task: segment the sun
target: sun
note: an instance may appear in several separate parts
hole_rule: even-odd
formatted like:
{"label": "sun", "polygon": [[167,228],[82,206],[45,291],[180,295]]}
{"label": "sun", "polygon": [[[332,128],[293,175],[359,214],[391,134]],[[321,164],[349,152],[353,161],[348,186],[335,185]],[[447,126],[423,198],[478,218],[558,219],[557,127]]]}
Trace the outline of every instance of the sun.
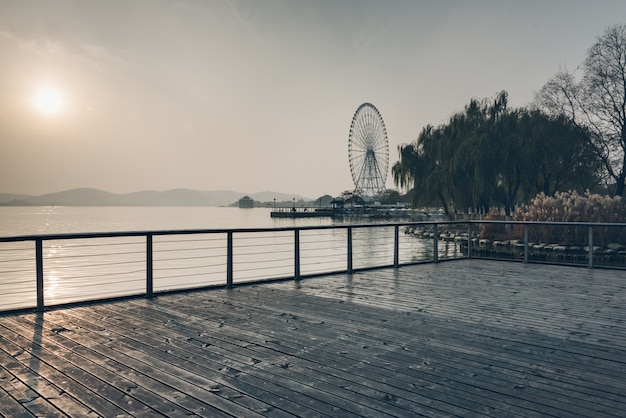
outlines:
{"label": "sun", "polygon": [[63,111],[65,103],[63,93],[59,90],[53,87],[43,87],[35,93],[34,102],[35,108],[45,115],[57,115]]}

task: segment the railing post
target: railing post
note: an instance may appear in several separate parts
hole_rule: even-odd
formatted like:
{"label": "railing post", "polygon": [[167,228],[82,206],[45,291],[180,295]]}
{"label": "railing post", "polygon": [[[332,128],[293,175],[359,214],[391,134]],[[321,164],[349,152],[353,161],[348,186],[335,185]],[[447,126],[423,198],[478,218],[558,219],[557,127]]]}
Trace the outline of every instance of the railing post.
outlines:
{"label": "railing post", "polygon": [[45,307],[44,296],[44,284],[43,261],[43,240],[39,238],[35,240],[36,252],[36,275],[37,309],[38,312],[43,312]]}
{"label": "railing post", "polygon": [[395,225],[394,230],[394,268],[398,268],[399,266],[399,225]]}
{"label": "railing post", "polygon": [[524,258],[523,262],[528,264],[529,258],[529,233],[528,224],[524,224]]}
{"label": "railing post", "polygon": [[300,230],[295,228],[294,233],[294,278],[299,280],[300,276]]}
{"label": "railing post", "polygon": [[469,259],[473,258],[471,257],[472,247],[472,225],[471,220],[468,224],[468,230],[467,235],[468,233],[467,252],[467,258]]}
{"label": "railing post", "polygon": [[437,263],[439,262],[438,255],[438,240],[439,236],[438,229],[438,224],[434,224],[434,228],[433,247],[433,260],[436,264]]}
{"label": "railing post", "polygon": [[352,227],[348,227],[347,230],[347,271],[350,275],[353,271],[353,253],[352,232]]}
{"label": "railing post", "polygon": [[593,227],[589,225],[589,240],[588,244],[589,246],[589,250],[587,254],[588,259],[587,261],[587,265],[591,270],[593,267]]}
{"label": "railing post", "polygon": [[149,233],[146,236],[146,294],[148,298],[153,298],[153,235]]}
{"label": "railing post", "polygon": [[228,230],[227,235],[227,287],[232,289],[233,285],[233,232]]}

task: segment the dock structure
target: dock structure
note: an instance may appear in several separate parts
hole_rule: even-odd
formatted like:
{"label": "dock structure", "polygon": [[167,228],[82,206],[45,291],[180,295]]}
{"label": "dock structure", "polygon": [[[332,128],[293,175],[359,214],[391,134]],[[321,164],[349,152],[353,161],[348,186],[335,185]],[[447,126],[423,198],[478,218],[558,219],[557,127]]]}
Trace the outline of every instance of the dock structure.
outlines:
{"label": "dock structure", "polygon": [[0,416],[195,416],[276,417],[301,416],[355,417],[471,416],[518,417],[568,416],[615,417],[626,412],[626,284],[623,271],[481,260],[460,260],[311,278],[141,298],[56,309],[40,313],[0,314]]}
{"label": "dock structure", "polygon": [[274,208],[270,213],[271,218],[297,218],[320,217],[349,218],[349,217],[369,219],[409,219],[417,217],[422,217],[422,214],[414,211],[405,209],[403,205],[379,205],[377,206],[341,207],[326,207],[322,208],[310,207],[284,207]]}
{"label": "dock structure", "polygon": [[270,213],[270,217],[275,218],[299,218],[322,217],[333,217],[336,213],[333,209],[329,208],[296,207],[292,207],[290,208],[274,208]]}

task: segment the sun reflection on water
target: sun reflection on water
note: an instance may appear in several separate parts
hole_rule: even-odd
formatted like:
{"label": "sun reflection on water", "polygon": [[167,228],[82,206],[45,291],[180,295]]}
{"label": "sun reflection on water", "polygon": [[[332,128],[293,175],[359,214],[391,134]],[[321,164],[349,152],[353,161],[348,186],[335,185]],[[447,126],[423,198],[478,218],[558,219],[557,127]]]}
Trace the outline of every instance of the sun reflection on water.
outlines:
{"label": "sun reflection on water", "polygon": [[61,285],[61,280],[54,269],[50,274],[45,277],[46,283],[44,287],[45,291],[44,292],[44,297],[46,301],[52,302],[59,296],[59,292]]}

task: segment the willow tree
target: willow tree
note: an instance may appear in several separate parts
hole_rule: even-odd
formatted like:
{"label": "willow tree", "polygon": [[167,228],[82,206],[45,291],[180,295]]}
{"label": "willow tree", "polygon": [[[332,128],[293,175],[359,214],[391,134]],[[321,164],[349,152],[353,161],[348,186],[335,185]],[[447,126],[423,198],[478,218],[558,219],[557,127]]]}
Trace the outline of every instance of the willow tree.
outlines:
{"label": "willow tree", "polygon": [[532,174],[529,179],[531,183],[524,187],[522,199],[527,202],[538,193],[542,193],[548,196],[552,196],[558,191],[576,190],[581,194],[588,190],[594,190],[600,183],[601,162],[597,157],[590,145],[589,133],[576,127],[571,121],[562,116],[551,116],[536,110],[526,110],[520,115],[519,126],[525,137],[529,138],[528,149],[533,151],[528,163]]}
{"label": "willow tree", "polygon": [[444,135],[448,140],[447,145],[452,151],[449,156],[449,174],[451,181],[455,207],[463,211],[476,207],[476,202],[484,190],[484,183],[476,175],[481,156],[478,145],[482,138],[481,126],[484,118],[481,106],[478,101],[472,100],[465,108],[464,112],[452,116],[447,125],[442,128]]}
{"label": "willow tree", "polygon": [[439,201],[447,214],[452,206],[457,211],[473,210],[487,213],[492,206],[501,207],[508,216],[518,203],[528,201],[539,192],[550,193],[573,189],[585,191],[596,179],[597,162],[586,146],[587,135],[564,118],[550,117],[538,111],[508,108],[508,96],[504,90],[492,99],[472,99],[463,111],[452,116],[447,123],[436,127],[428,126],[422,130],[416,142],[399,147],[400,159],[392,168],[395,183],[404,189],[414,191],[414,204],[428,205]]}
{"label": "willow tree", "polygon": [[414,143],[398,146],[400,160],[393,165],[392,170],[395,184],[405,191],[413,190],[413,206],[423,205],[427,206],[436,202],[442,206],[445,213],[449,215],[449,180],[448,171],[445,160],[440,158],[438,149],[442,140],[439,130],[430,125],[423,129]]}
{"label": "willow tree", "polygon": [[405,189],[415,188],[414,203],[426,204],[438,201],[448,214],[451,206],[457,210],[480,209],[487,212],[494,197],[493,188],[497,183],[494,179],[485,177],[502,158],[499,148],[486,143],[486,136],[493,135],[492,128],[502,113],[506,112],[507,92],[500,92],[493,101],[472,99],[463,111],[452,116],[447,124],[443,124],[437,127],[428,126],[422,130],[415,143],[399,147],[400,159],[392,168],[395,183]]}
{"label": "willow tree", "polygon": [[536,104],[546,112],[566,118],[581,130],[589,133],[589,147],[602,162],[605,179],[613,194],[619,196],[624,194],[626,178],[626,24],[610,26],[588,51],[587,56],[581,66],[582,76],[578,82],[575,75],[563,69],[548,81],[537,95]]}
{"label": "willow tree", "polygon": [[[484,212],[488,212],[490,207],[495,204],[504,204],[505,210],[509,206],[506,197],[509,193],[501,193],[509,184],[505,171],[509,169],[510,165],[502,163],[511,155],[516,155],[513,151],[502,147],[509,146],[508,142],[504,141],[506,132],[502,129],[502,122],[508,113],[508,94],[503,90],[493,98],[480,100],[472,99],[465,108],[464,112],[450,119],[450,125],[455,133],[460,136],[459,143],[452,166],[453,170],[452,174],[456,179],[456,195],[463,198],[458,201],[458,206],[466,210],[470,208]],[[468,200],[468,194],[471,190],[471,200]]]}

